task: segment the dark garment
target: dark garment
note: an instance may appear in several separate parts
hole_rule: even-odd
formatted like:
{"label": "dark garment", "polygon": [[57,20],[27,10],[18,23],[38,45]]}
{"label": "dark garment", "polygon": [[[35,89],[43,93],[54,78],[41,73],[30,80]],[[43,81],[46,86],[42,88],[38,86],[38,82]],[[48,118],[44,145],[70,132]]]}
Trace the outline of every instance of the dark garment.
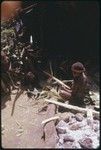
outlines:
{"label": "dark garment", "polygon": [[86,78],[85,74],[82,74],[82,76],[78,78],[74,79],[74,82],[72,87],[72,91],[70,103],[71,104],[79,106],[84,106],[85,105],[84,100],[85,96],[88,95],[89,95],[89,85],[87,77]]}
{"label": "dark garment", "polygon": [[84,102],[84,99],[81,97],[82,98],[78,97],[71,97],[70,102],[69,100],[69,104],[81,107],[85,107],[86,106]]}

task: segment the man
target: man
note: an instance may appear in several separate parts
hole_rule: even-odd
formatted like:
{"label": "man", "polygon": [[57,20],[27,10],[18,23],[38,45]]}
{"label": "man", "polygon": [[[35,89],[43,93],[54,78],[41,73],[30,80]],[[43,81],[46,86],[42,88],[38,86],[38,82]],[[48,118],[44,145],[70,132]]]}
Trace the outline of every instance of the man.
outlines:
{"label": "man", "polygon": [[66,88],[61,89],[59,94],[60,94],[61,97],[66,100],[69,100],[69,103],[73,105],[82,106],[80,107],[85,107],[84,99],[88,94],[89,96],[89,86],[88,79],[84,72],[85,72],[85,68],[82,63],[78,62],[77,62],[73,64],[71,68],[73,76],[73,82],[71,88],[71,90],[67,90]]}

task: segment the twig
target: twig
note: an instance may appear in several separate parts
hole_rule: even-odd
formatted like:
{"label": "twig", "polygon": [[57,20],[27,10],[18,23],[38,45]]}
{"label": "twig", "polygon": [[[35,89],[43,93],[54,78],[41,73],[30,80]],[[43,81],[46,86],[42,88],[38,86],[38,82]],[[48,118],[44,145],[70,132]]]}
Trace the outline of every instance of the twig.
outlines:
{"label": "twig", "polygon": [[64,83],[73,82],[73,80],[63,80],[62,82]]}
{"label": "twig", "polygon": [[17,100],[24,91],[24,90],[21,89],[19,92],[19,89],[14,100],[11,113],[11,116],[13,116],[15,105],[15,104]]}
{"label": "twig", "polygon": [[22,126],[16,119],[15,121],[19,127],[23,127]]}
{"label": "twig", "polygon": [[23,9],[21,9],[21,12],[24,12],[25,11],[38,5],[37,3],[34,4],[29,6]]}
{"label": "twig", "polygon": [[44,121],[43,120],[41,124],[45,124],[49,122],[54,120],[59,119],[59,116],[56,116],[46,119]]}
{"label": "twig", "polygon": [[26,109],[27,108],[21,105],[18,105],[18,106]]}
{"label": "twig", "polygon": [[51,62],[49,62],[51,75],[53,76],[53,71]]}

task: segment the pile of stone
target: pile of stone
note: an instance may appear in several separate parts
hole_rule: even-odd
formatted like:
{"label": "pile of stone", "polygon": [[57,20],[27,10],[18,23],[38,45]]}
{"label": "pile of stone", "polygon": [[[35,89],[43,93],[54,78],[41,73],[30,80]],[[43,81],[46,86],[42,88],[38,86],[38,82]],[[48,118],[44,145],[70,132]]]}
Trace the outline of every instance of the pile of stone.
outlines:
{"label": "pile of stone", "polygon": [[99,147],[100,135],[100,130],[99,128],[100,124],[99,120],[93,118],[93,120],[87,119],[89,118],[82,116],[84,115],[80,113],[74,114],[70,113],[69,117],[65,118],[65,120],[61,120],[57,123],[56,128],[58,137],[57,141],[56,148],[69,148],[74,149],[81,148],[88,149],[97,148]]}

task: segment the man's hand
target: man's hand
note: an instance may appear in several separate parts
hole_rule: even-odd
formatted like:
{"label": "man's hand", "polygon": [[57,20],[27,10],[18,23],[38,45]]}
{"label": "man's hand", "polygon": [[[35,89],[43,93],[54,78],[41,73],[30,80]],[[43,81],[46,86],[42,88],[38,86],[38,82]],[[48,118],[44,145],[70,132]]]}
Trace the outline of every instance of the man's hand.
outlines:
{"label": "man's hand", "polygon": [[60,90],[59,95],[65,100],[69,100],[71,96],[71,91],[69,92],[70,91]]}

